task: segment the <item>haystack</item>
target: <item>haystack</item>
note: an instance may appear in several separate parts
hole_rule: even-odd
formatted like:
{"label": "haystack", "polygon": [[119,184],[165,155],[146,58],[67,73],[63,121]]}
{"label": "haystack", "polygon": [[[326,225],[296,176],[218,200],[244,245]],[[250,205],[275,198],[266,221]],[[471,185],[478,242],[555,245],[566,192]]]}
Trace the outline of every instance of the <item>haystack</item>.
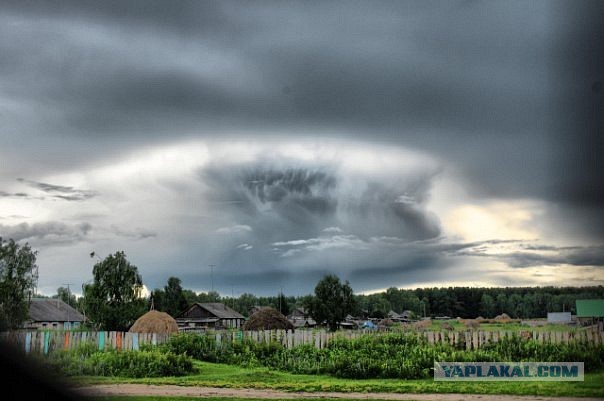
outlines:
{"label": "haystack", "polygon": [[478,329],[480,326],[480,324],[476,318],[476,320],[470,319],[468,319],[463,322],[467,329]]}
{"label": "haystack", "polygon": [[290,330],[294,328],[293,324],[282,314],[274,308],[268,307],[259,310],[252,314],[243,326],[243,330],[264,330],[283,329]]}
{"label": "haystack", "polygon": [[128,332],[145,333],[160,333],[165,334],[178,333],[178,326],[176,321],[169,314],[155,310],[151,310],[137,319]]}
{"label": "haystack", "polygon": [[493,319],[498,320],[509,320],[511,319],[510,316],[505,313],[500,314],[502,315],[498,315]]}
{"label": "haystack", "polygon": [[445,322],[441,324],[441,328],[442,330],[446,330],[450,331],[454,330],[454,328],[450,323],[446,322]]}
{"label": "haystack", "polygon": [[426,329],[431,326],[432,323],[430,319],[426,319],[418,321],[417,321],[413,323],[413,326],[415,330],[419,330]]}

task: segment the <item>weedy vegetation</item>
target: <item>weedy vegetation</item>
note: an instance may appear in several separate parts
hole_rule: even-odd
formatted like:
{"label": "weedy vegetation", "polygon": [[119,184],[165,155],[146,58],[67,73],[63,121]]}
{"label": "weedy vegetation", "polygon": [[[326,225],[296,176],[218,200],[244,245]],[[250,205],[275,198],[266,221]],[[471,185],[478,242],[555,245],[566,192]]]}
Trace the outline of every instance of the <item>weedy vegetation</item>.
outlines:
{"label": "weedy vegetation", "polygon": [[252,340],[245,340],[230,342],[216,342],[215,338],[190,334],[180,334],[171,338],[167,343],[159,347],[163,352],[189,356],[202,361],[231,364],[247,367],[258,367],[262,366],[281,371],[299,374],[328,374],[336,377],[356,379],[381,378],[416,379],[432,377],[434,361],[480,362],[501,361],[584,361],[586,371],[595,371],[604,367],[604,346],[575,341],[567,344],[559,343],[541,343],[534,340],[526,340],[514,335],[489,344],[477,350],[467,350],[445,343],[429,344],[425,338],[411,333],[392,333],[381,335],[366,335],[356,339],[335,338],[325,348],[319,349],[307,344],[287,349],[278,343],[257,343]]}

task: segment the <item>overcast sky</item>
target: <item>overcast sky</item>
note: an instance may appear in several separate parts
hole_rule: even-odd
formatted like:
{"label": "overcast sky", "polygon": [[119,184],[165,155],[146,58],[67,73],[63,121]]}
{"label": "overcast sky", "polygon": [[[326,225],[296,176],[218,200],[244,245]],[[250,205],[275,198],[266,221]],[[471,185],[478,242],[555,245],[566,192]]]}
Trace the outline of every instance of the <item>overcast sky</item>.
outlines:
{"label": "overcast sky", "polygon": [[76,292],[92,277],[93,251],[102,258],[121,249],[138,268],[148,289],[163,286],[171,275],[183,279],[183,287],[206,292],[212,286],[210,265],[214,265],[214,287],[222,294],[308,294],[324,273],[336,273],[358,292],[371,292],[390,287],[450,286],[581,285],[604,284],[604,134],[604,42],[602,2],[514,1],[368,1],[364,2],[262,1],[4,1],[0,7],[0,237],[28,243],[38,251],[39,291],[49,295],[68,282]]}

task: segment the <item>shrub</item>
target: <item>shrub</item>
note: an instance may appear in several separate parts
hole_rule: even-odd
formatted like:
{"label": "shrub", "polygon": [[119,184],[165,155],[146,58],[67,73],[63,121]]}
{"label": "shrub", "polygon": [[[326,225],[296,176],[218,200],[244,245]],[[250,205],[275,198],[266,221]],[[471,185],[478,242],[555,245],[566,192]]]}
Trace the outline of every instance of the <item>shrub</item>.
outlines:
{"label": "shrub", "polygon": [[146,377],[181,376],[193,372],[193,368],[192,359],[185,355],[179,355],[169,352],[161,352],[159,349],[154,351],[139,351],[99,352],[94,354],[88,359],[86,364],[88,368],[86,374],[104,376],[119,376],[139,378]]}
{"label": "shrub", "polygon": [[67,376],[86,375],[131,377],[135,378],[146,377],[181,376],[194,372],[192,358],[186,355],[180,355],[169,352],[163,352],[158,349],[147,351],[101,351],[87,345],[68,351],[62,350],[51,353],[42,361],[53,369],[59,371]]}

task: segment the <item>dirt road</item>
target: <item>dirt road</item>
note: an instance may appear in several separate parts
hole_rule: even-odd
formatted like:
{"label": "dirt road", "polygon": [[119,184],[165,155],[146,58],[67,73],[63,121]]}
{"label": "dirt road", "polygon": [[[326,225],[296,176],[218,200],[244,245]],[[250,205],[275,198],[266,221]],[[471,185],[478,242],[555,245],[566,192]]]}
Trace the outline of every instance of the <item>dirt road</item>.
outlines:
{"label": "dirt road", "polygon": [[603,398],[559,397],[524,396],[511,395],[447,394],[358,393],[324,392],[288,392],[265,389],[251,389],[221,388],[166,385],[120,384],[113,384],[109,385],[96,385],[77,388],[77,393],[88,396],[170,396],[207,397],[225,397],[258,398],[264,399],[335,398],[382,400],[448,401],[562,401],[603,401]]}

